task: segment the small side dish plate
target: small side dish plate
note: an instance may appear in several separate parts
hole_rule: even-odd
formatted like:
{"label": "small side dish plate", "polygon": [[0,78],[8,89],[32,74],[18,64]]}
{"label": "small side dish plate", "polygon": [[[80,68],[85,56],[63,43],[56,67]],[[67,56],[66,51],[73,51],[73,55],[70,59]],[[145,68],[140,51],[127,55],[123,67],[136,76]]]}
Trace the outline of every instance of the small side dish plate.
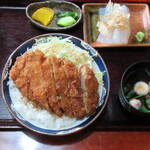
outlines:
{"label": "small side dish plate", "polygon": [[[11,54],[6,63],[2,74],[1,86],[3,99],[8,109],[13,116],[20,124],[29,129],[35,132],[43,134],[57,136],[70,134],[79,131],[83,129],[92,123],[101,113],[106,105],[109,93],[110,85],[109,76],[107,68],[103,60],[99,54],[95,51],[95,49],[90,46],[86,43],[80,39],[76,37],[65,34],[60,34],[54,33],[52,34],[45,34],[37,36],[28,40],[22,44]],[[63,39],[69,38],[74,45],[80,48],[84,51],[88,51],[90,56],[92,56],[93,61],[97,64],[98,69],[102,72],[103,72],[103,87],[101,91],[101,95],[99,99],[100,104],[96,109],[94,114],[88,117],[84,120],[78,124],[73,126],[74,127],[69,127],[65,129],[57,130],[49,129],[40,127],[40,126],[34,124],[29,121],[19,113],[15,107],[15,105],[12,100],[10,94],[8,82],[9,82],[9,72],[11,68],[15,62],[17,57],[22,55],[23,54],[30,48],[35,44],[36,40],[41,39],[41,38],[45,41],[48,36],[55,37],[57,37]],[[96,56],[93,54],[97,54]]]}
{"label": "small side dish plate", "polygon": [[[81,9],[76,5],[74,3],[65,1],[47,1],[43,2],[37,2],[29,4],[26,9],[26,14],[27,16],[33,24],[42,29],[49,31],[59,31],[69,29],[75,26],[81,21],[82,15]],[[47,26],[42,25],[41,23],[36,21],[31,18],[32,14],[38,9],[43,7],[47,7],[53,9],[55,13],[53,18],[49,25]],[[58,26],[56,23],[58,19],[56,15],[57,13],[61,13],[66,11],[72,12],[76,12],[78,15],[78,17],[76,21],[73,25],[65,27]]]}
{"label": "small side dish plate", "polygon": [[149,43],[140,43],[138,44],[133,42],[133,38],[136,33],[144,29],[145,30],[146,30],[149,37],[150,37],[150,19],[149,6],[146,4],[126,3],[122,3],[125,5],[129,8],[130,12],[130,22],[131,32],[128,44],[104,44],[97,42],[96,41],[97,38],[99,34],[98,28],[96,26],[97,23],[99,18],[98,12],[99,8],[105,8],[107,4],[105,3],[87,3],[82,6],[83,16],[83,27],[84,37],[84,41],[91,45],[93,47],[115,47],[140,46],[150,46],[150,38],[148,42]]}

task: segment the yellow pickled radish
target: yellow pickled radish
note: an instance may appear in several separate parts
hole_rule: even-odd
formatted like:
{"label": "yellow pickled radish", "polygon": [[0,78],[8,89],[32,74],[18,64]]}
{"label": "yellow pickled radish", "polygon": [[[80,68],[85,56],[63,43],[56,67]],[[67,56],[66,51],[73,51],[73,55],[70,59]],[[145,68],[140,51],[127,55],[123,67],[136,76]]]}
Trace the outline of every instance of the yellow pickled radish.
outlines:
{"label": "yellow pickled radish", "polygon": [[54,14],[54,10],[50,8],[46,7],[43,7],[39,9],[33,13],[32,18],[33,19],[40,22],[45,26],[46,26],[52,21]]}

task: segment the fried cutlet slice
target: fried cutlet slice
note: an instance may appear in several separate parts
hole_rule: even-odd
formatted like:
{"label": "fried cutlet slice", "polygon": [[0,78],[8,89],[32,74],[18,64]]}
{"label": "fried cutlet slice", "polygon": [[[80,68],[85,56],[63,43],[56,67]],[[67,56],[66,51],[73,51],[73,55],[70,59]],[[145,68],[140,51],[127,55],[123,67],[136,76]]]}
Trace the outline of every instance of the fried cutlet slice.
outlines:
{"label": "fried cutlet slice", "polygon": [[[36,102],[41,106],[49,111],[50,111],[50,109],[47,101],[45,92],[42,87],[42,79],[41,81],[42,73],[40,67],[41,63],[43,62],[45,58],[43,53],[37,50],[36,52],[27,51],[23,56],[18,57],[14,65],[10,71],[10,77],[14,82],[16,86],[24,96],[28,98],[28,99]],[[20,66],[20,62],[25,65]],[[21,67],[18,67],[19,66]]]}
{"label": "fried cutlet slice", "polygon": [[[28,99],[37,103],[42,107],[51,112],[52,112],[52,109],[57,115],[61,116],[62,114],[60,110],[57,105],[57,98],[54,80],[52,74],[52,69],[49,58],[44,57],[44,55],[41,51],[37,50],[34,52],[29,51],[25,53],[24,54],[24,55],[20,57],[16,61],[10,72],[10,76],[11,78],[14,82],[16,86],[24,96],[28,98]],[[23,65],[18,69],[18,65],[20,65],[20,62],[21,60]]]}
{"label": "fried cutlet slice", "polygon": [[[20,78],[18,76],[18,80],[19,78],[22,82],[22,80],[21,76],[23,76],[23,78],[26,78],[26,84],[27,84],[25,88],[27,87],[27,92],[23,91],[23,86],[20,90],[24,96],[25,96],[30,100],[35,101],[44,107],[44,108],[49,109],[46,99],[43,104],[41,101],[45,96],[45,94],[40,85],[40,84],[42,81],[40,80],[42,76],[40,66],[43,62],[45,59],[43,53],[38,50],[36,52],[32,52],[30,51],[23,54],[25,55],[21,56],[25,59],[26,63],[24,69],[21,71]],[[41,91],[42,92],[39,96],[37,93],[39,92],[37,90]],[[16,85],[18,85],[17,82]],[[40,88],[37,88],[38,87]]]}
{"label": "fried cutlet slice", "polygon": [[71,99],[71,106],[67,113],[68,116],[72,117],[76,117],[81,118],[85,115],[85,111],[84,106],[82,95],[83,94],[82,91],[81,85],[80,76],[78,72],[78,69],[71,61],[64,59],[63,60],[65,73],[67,78],[68,84],[68,88]]}
{"label": "fried cutlet slice", "polygon": [[46,59],[42,64],[41,66],[43,79],[45,82],[45,84],[43,88],[48,90],[46,92],[46,93],[48,101],[49,104],[54,113],[58,115],[58,116],[62,116],[62,112],[58,102],[59,102],[59,101],[56,90],[56,86],[53,75],[53,70],[52,65],[50,59],[51,58],[46,58]]}
{"label": "fried cutlet slice", "polygon": [[[51,113],[52,111],[55,113],[59,116],[62,116],[62,113],[59,107],[58,108],[57,99],[55,84],[53,76],[52,67],[49,58],[44,57],[44,55],[41,51],[37,50],[35,52],[36,55],[33,57],[32,58],[32,63],[29,64],[31,68],[29,69],[34,69],[34,71],[32,75],[34,77],[35,75],[35,78],[32,78],[30,81],[30,88],[32,88],[33,98],[35,98],[37,102],[38,99],[40,105],[46,105],[46,101],[47,102]],[[42,58],[41,56],[42,54]]]}
{"label": "fried cutlet slice", "polygon": [[16,60],[15,65],[13,65],[10,71],[10,78],[14,81],[17,86],[18,89],[22,89],[23,92],[26,97],[28,96],[28,91],[27,93],[28,89],[28,84],[27,80],[28,81],[26,77],[22,72],[22,69],[23,71],[26,63],[26,62],[25,58],[21,56],[19,57],[17,57]]}
{"label": "fried cutlet slice", "polygon": [[83,96],[86,112],[86,113],[88,116],[92,114],[96,108],[98,104],[99,95],[98,94],[98,87],[99,85],[97,80],[95,76],[93,71],[86,65],[82,65],[80,68],[81,78],[82,87],[83,91]]}
{"label": "fried cutlet slice", "polygon": [[53,67],[53,73],[55,81],[56,87],[57,96],[59,97],[59,105],[64,113],[66,113],[70,107],[71,106],[69,94],[68,87],[68,81],[66,77],[66,75],[64,69],[63,61],[59,58],[58,58],[53,55],[51,57],[51,63]]}

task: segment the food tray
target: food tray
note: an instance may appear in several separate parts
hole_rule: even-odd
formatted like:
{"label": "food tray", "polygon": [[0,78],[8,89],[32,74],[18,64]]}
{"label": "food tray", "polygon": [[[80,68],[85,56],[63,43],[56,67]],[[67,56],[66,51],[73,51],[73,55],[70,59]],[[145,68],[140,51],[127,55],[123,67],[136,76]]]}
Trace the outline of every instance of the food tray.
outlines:
{"label": "food tray", "polygon": [[[121,105],[119,101],[118,92],[122,75],[126,68],[137,61],[148,60],[150,59],[150,54],[149,47],[144,47],[141,48],[139,47],[125,48],[127,47],[114,47],[98,48],[96,49],[104,60],[108,69],[110,76],[110,92],[108,102],[104,110],[100,116],[87,128],[90,132],[95,131],[112,130],[110,131],[119,130],[125,131],[130,130],[146,130],[150,131],[150,118],[140,118],[136,116],[130,114],[125,111]],[[48,33],[42,30],[41,30],[33,25],[26,16],[25,11],[25,5],[19,5],[19,7],[0,7],[0,11],[1,15],[0,20],[1,24],[0,25],[0,29],[1,51],[0,56],[1,60],[0,67],[0,75],[8,58],[13,51],[21,44],[30,38],[41,34]],[[7,130],[5,131],[12,130],[26,130],[26,128],[22,127],[11,115],[8,110],[4,102],[0,92],[0,130]],[[68,30],[62,33],[70,34],[83,39],[83,32],[82,23],[71,30]],[[79,4],[81,8],[81,3],[76,3]]]}
{"label": "food tray", "polygon": [[137,46],[150,46],[150,39],[148,43],[142,43],[138,44],[133,42],[133,38],[136,33],[144,29],[145,30],[146,30],[150,38],[150,20],[149,7],[147,4],[125,3],[124,3],[130,10],[130,24],[131,32],[128,44],[104,44],[97,42],[96,41],[97,38],[99,34],[98,28],[96,26],[97,23],[99,18],[98,11],[99,8],[105,8],[107,4],[105,3],[87,3],[82,6],[83,16],[83,23],[84,37],[84,41],[90,44],[91,46],[96,47],[112,47]]}

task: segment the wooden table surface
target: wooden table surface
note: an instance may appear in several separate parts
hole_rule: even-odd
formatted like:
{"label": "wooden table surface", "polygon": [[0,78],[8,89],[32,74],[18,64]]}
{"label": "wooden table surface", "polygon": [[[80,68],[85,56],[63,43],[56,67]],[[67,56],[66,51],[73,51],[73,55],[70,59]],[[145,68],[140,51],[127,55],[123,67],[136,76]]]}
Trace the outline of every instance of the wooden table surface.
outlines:
{"label": "wooden table surface", "polygon": [[[60,137],[54,137],[41,135],[28,130],[20,125],[10,114],[7,109],[0,94],[0,150],[17,150],[27,150],[59,149],[73,149],[86,149],[97,150],[95,149],[104,150],[124,150],[133,149],[137,150],[139,149],[146,150],[150,149],[150,145],[149,141],[150,137],[150,118],[140,118],[136,116],[130,114],[123,109],[119,102],[118,93],[121,77],[126,68],[137,61],[150,60],[150,47],[122,47],[120,48],[98,48],[96,49],[100,54],[104,60],[108,69],[110,76],[110,92],[108,102],[104,110],[97,120],[88,127],[82,131],[78,133],[71,135]],[[0,1],[0,37],[1,51],[0,56],[1,60],[0,67],[0,75],[2,72],[2,70],[10,54],[21,44],[25,41],[37,35],[43,34],[47,32],[37,28],[30,23],[25,14],[25,7],[35,0],[24,0],[20,1],[16,0],[9,1],[9,0]],[[65,33],[73,35],[83,39],[83,22],[82,22],[73,29],[61,33]],[[96,0],[92,1],[88,0],[70,0],[72,1],[81,7],[84,3],[89,2],[106,2],[106,0]],[[149,0],[132,0],[132,2],[140,2],[149,3]],[[123,1],[120,0],[120,2],[131,2],[130,0]],[[118,0],[114,0],[114,2],[119,2]]]}
{"label": "wooden table surface", "polygon": [[150,137],[150,133],[148,132],[93,132],[84,130],[79,133],[73,135],[62,137],[57,137],[43,136],[35,134],[29,131],[25,132],[0,132],[0,150],[149,150],[150,148],[150,143],[149,141]]}

